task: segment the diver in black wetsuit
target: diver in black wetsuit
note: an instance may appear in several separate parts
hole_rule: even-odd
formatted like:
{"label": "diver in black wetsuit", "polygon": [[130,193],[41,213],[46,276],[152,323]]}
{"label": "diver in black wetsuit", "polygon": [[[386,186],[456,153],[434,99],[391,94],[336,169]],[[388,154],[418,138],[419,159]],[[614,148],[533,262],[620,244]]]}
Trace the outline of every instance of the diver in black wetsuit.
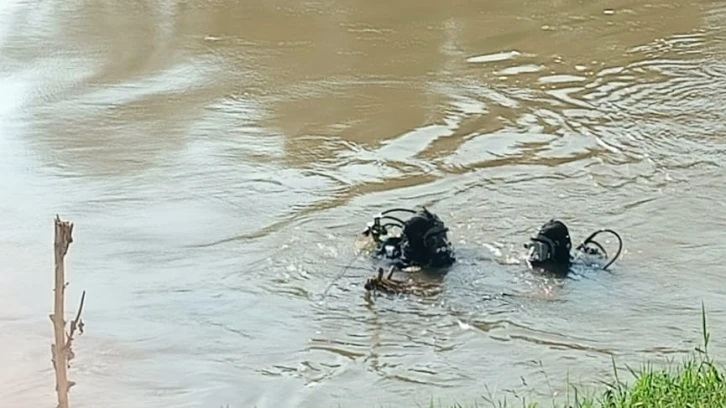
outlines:
{"label": "diver in black wetsuit", "polygon": [[[551,219],[540,227],[525,246],[529,251],[527,258],[528,265],[532,268],[546,271],[561,275],[567,275],[574,258],[571,253],[572,244],[568,228],[562,221]],[[622,250],[623,243],[621,237],[615,232],[609,229],[601,229],[593,233],[578,246],[575,250],[588,255],[593,255],[607,259],[607,252],[601,244],[594,240],[595,236],[603,232],[609,232],[617,237],[619,245],[617,253],[602,269],[607,269],[618,257]]]}
{"label": "diver in black wetsuit", "polygon": [[[455,262],[454,249],[447,236],[448,229],[440,218],[425,208],[420,211],[399,208],[395,208],[383,212],[374,218],[373,222],[369,224],[363,234],[372,237],[377,245],[375,253],[377,257],[391,261],[392,265],[399,269],[403,269],[414,266],[424,268],[446,268]],[[411,218],[405,221],[389,214],[396,212],[406,212],[412,214]],[[391,229],[401,229],[400,235],[390,235]]]}

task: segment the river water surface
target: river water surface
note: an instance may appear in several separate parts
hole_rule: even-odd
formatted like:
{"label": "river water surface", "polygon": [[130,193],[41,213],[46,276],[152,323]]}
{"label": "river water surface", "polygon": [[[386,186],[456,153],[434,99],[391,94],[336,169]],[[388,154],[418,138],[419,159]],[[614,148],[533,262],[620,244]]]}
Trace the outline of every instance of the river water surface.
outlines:
{"label": "river water surface", "polygon": [[[50,361],[54,215],[76,223],[68,259],[68,315],[74,313],[81,290],[86,290],[86,332],[77,339],[70,375],[72,407],[339,407],[413,406],[434,399],[475,403],[491,391],[495,398],[550,400],[563,396],[567,378],[586,387],[610,378],[612,359],[621,367],[681,358],[699,344],[701,301],[710,312],[714,355],[726,356],[726,266],[726,109],[726,3],[715,1],[379,1],[61,0],[4,0],[0,7],[0,406],[4,407],[54,407],[53,374]],[[364,297],[361,283],[373,273],[371,260],[362,258],[321,297],[328,286],[356,253],[357,236],[371,216],[386,207],[426,205],[447,222],[460,260],[443,281],[441,294],[425,298]],[[545,279],[525,271],[522,242],[550,216],[566,220],[576,241],[599,227],[613,227],[625,238],[625,254],[608,272],[580,269],[568,280]]]}

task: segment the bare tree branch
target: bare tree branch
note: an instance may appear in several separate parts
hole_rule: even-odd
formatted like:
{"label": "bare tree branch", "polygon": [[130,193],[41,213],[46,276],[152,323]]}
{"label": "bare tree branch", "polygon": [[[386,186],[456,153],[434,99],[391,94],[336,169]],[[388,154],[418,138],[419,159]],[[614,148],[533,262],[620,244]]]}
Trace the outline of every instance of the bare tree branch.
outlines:
{"label": "bare tree branch", "polygon": [[69,361],[73,359],[74,355],[71,347],[74,333],[77,329],[82,334],[84,325],[81,319],[85,298],[85,290],[83,292],[75,320],[71,321],[70,334],[66,335],[64,318],[65,298],[65,290],[68,284],[65,280],[65,274],[64,259],[72,242],[73,224],[62,220],[56,214],[55,223],[54,252],[55,258],[54,313],[49,316],[54,326],[54,343],[51,348],[52,362],[56,377],[56,388],[58,403],[57,408],[69,408],[68,391],[76,383],[68,380],[67,371]]}

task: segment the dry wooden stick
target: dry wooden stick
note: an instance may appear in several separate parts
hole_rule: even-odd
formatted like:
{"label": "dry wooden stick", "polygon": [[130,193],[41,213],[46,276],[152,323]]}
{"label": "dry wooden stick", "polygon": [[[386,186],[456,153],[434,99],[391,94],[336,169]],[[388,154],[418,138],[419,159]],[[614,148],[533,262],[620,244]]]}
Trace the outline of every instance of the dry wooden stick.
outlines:
{"label": "dry wooden stick", "polygon": [[68,380],[67,373],[68,362],[73,358],[73,352],[71,346],[74,332],[78,327],[79,333],[83,334],[83,323],[80,318],[85,298],[85,290],[83,293],[75,321],[71,321],[71,328],[70,335],[66,336],[64,314],[64,297],[66,284],[65,277],[64,258],[72,241],[73,223],[62,221],[56,214],[55,223],[54,251],[55,262],[54,313],[50,315],[54,328],[54,343],[51,348],[53,365],[56,377],[56,388],[58,403],[57,408],[69,408],[68,391],[75,384]]}

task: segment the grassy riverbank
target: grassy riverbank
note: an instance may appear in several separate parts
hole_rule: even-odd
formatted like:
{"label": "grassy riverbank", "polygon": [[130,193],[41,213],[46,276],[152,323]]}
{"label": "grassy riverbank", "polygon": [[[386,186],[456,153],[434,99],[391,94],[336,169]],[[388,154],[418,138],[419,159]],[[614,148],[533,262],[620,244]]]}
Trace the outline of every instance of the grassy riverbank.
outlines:
{"label": "grassy riverbank", "polygon": [[[519,400],[515,402],[507,401],[497,402],[487,401],[469,405],[455,405],[450,408],[483,407],[494,407],[499,408],[514,407],[537,408],[551,407],[556,408],[709,408],[726,407],[726,385],[725,378],[726,370],[716,364],[708,353],[710,335],[707,329],[705,310],[702,308],[702,323],[703,345],[695,350],[694,354],[686,361],[663,368],[646,367],[639,370],[631,370],[628,374],[634,378],[629,382],[625,382],[613,363],[614,381],[603,381],[605,388],[593,396],[581,396],[576,387],[571,386],[567,401],[559,404],[555,403],[540,404]],[[436,404],[431,404],[429,408],[437,408]]]}

